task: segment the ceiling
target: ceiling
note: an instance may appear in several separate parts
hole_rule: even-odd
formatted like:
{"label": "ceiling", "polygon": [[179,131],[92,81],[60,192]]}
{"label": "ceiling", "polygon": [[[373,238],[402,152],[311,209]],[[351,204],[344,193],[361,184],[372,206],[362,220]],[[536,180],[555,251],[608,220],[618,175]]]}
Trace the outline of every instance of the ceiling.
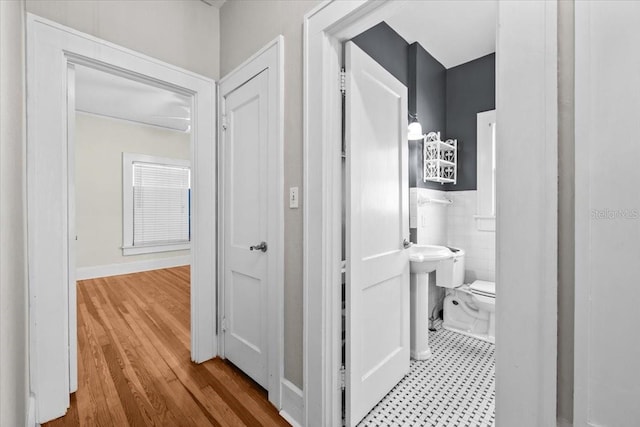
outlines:
{"label": "ceiling", "polygon": [[174,92],[105,72],[82,66],[76,66],[75,74],[76,78],[76,110],[84,112],[142,123],[185,132],[190,131],[191,103],[191,98]]}
{"label": "ceiling", "polygon": [[390,17],[384,20],[409,43],[417,42],[442,64],[447,69],[486,55],[496,51],[497,5],[497,0],[407,0],[399,2],[399,6]]}
{"label": "ceiling", "polygon": [[[450,68],[489,54],[495,52],[497,11],[497,0],[399,0],[394,11],[385,21],[409,43],[418,42],[446,68]],[[186,132],[190,130],[191,98],[171,91],[87,67],[76,66],[76,109],[80,111],[162,127]],[[222,1],[209,0],[217,6],[222,5]]]}

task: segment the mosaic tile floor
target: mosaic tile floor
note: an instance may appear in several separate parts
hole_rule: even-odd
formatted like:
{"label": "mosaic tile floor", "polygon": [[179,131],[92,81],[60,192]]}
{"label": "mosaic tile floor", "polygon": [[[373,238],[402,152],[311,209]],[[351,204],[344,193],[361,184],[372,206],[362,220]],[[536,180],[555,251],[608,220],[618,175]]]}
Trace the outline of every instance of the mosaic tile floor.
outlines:
{"label": "mosaic tile floor", "polygon": [[494,424],[495,394],[495,368],[493,344],[443,329],[439,323],[437,332],[428,332],[433,357],[423,362],[412,360],[410,373],[375,407],[368,413],[358,426],[417,426],[440,427],[488,427]]}

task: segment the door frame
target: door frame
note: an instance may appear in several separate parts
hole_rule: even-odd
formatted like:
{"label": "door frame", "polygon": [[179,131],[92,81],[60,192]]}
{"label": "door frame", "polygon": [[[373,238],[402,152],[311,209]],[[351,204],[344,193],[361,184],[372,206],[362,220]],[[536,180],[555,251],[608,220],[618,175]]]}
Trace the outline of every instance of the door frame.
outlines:
{"label": "door frame", "polygon": [[[408,88],[353,41],[344,44],[345,94],[344,101],[345,127],[344,131],[345,167],[344,201],[345,217],[345,319],[345,424],[350,427],[359,424],[382,397],[395,387],[410,370],[411,339],[410,334],[410,283],[409,248],[404,244],[410,240],[409,223],[409,149],[406,120],[408,116]],[[387,175],[393,188],[398,191],[397,197],[384,197],[390,204],[383,204],[372,210],[362,210],[359,197],[366,189],[380,191],[379,187],[371,186],[367,177],[375,177],[384,166],[378,164],[378,168],[363,160],[377,132],[372,133],[367,125],[373,118],[367,114],[367,105],[375,104],[382,91],[390,97],[376,107],[384,106],[388,122],[371,125],[377,129],[393,128],[393,138],[376,140],[377,150],[391,150],[398,165],[392,176]],[[399,223],[390,228],[396,240],[392,243],[378,236],[372,246],[385,242],[384,249],[378,246],[375,252],[363,242],[363,235],[372,232],[371,221],[366,217],[376,215],[392,220],[396,218]],[[379,354],[374,361],[365,349],[384,341],[387,349],[386,354]],[[383,325],[375,330],[380,333],[374,338],[367,330],[367,324],[374,316],[376,324],[384,317]],[[365,293],[371,296],[378,292],[386,292],[386,299],[365,304]],[[389,294],[388,282],[394,280],[393,295]],[[390,339],[384,327],[396,332]],[[399,322],[390,321],[389,316],[398,315]],[[376,95],[368,94],[368,90],[377,90]],[[373,210],[384,211],[386,215],[381,215]],[[365,363],[371,363],[365,369],[361,369]],[[399,104],[398,111],[392,109]]]}
{"label": "door frame", "polygon": [[[624,312],[617,299],[634,299],[637,293],[626,295],[621,292],[620,285],[629,286],[636,282],[638,268],[625,254],[637,254],[638,246],[635,236],[638,221],[638,197],[632,189],[637,175],[624,160],[616,164],[616,173],[624,179],[623,184],[611,192],[610,181],[601,180],[598,172],[613,165],[613,160],[603,146],[602,139],[618,142],[622,137],[628,140],[616,145],[621,156],[635,159],[637,150],[628,148],[639,133],[633,113],[638,107],[625,93],[636,93],[640,83],[634,73],[637,55],[630,55],[627,62],[613,62],[625,54],[609,45],[618,38],[615,30],[625,31],[625,37],[634,42],[640,39],[638,29],[631,30],[629,22],[620,20],[621,13],[632,14],[633,3],[618,5],[608,13],[603,13],[603,7],[592,2],[577,1],[573,6],[573,21],[574,52],[567,47],[563,58],[569,68],[573,64],[573,99],[567,97],[571,93],[567,89],[564,96],[574,102],[564,108],[566,133],[573,131],[566,142],[574,150],[575,189],[564,188],[568,198],[574,194],[574,241],[569,249],[574,251],[574,319],[565,328],[573,327],[573,373],[567,380],[573,379],[573,390],[568,383],[564,390],[573,392],[573,426],[578,427],[630,424],[638,409],[628,413],[630,405],[628,400],[621,402],[618,396],[629,393],[631,381],[621,384],[620,379],[629,368],[617,354],[626,354],[629,364],[638,347],[621,340],[618,345],[607,345],[608,328],[602,324],[601,319],[607,319],[608,324],[617,324],[619,317],[611,321],[609,316],[614,310]],[[606,60],[615,65],[616,79],[600,66]],[[629,325],[637,318],[637,314],[624,316]],[[615,102],[615,115],[607,114],[608,106]],[[568,165],[564,172],[569,174],[572,167]],[[625,414],[616,419],[612,413]],[[565,77],[566,88],[572,83]],[[574,123],[570,126],[572,107]],[[602,297],[605,290],[609,297]],[[567,264],[571,255],[567,252]]]}
{"label": "door frame", "polygon": [[[496,59],[497,92],[496,107],[501,117],[497,140],[510,141],[498,150],[497,207],[497,284],[506,283],[497,299],[496,358],[496,422],[500,425],[540,426],[556,424],[557,198],[557,6],[554,2],[537,1],[526,3],[499,2]],[[306,15],[304,21],[303,148],[304,188],[303,253],[303,338],[304,426],[340,425],[341,419],[340,383],[340,298],[341,236],[341,182],[340,173],[341,103],[339,71],[342,63],[342,43],[378,23],[398,6],[396,1],[349,1],[325,1]],[[510,200],[510,205],[502,204],[499,200]]]}
{"label": "door frame", "polygon": [[70,371],[69,343],[70,323],[75,317],[75,307],[70,306],[69,273],[73,261],[69,257],[69,186],[69,127],[74,121],[68,111],[68,68],[78,64],[100,69],[190,96],[192,100],[193,123],[191,137],[191,152],[193,192],[191,262],[191,359],[198,364],[217,355],[215,290],[216,266],[212,261],[216,255],[215,209],[216,162],[215,141],[215,82],[210,79],[31,14],[27,14],[27,223],[29,298],[29,346],[30,390],[35,395],[37,421],[41,423],[64,415],[70,404],[69,391],[73,381]]}
{"label": "door frame", "polygon": [[[269,282],[267,308],[268,328],[268,399],[278,410],[282,408],[282,393],[284,378],[284,204],[284,171],[283,167],[284,145],[284,37],[280,35],[218,81],[218,123],[223,123],[224,105],[224,96],[241,86],[263,71],[269,70],[269,92],[270,96],[268,109],[269,123],[268,160],[268,180],[269,220],[267,225],[273,238],[268,238],[268,253],[274,255],[269,258],[267,284]],[[218,130],[218,198],[217,214],[218,218],[218,284],[218,324],[222,326],[222,320],[225,315],[225,276],[224,272],[225,252],[224,248],[225,226],[224,171],[225,148],[223,142],[223,128],[219,125]],[[225,358],[224,338],[222,332],[218,336],[219,355]]]}

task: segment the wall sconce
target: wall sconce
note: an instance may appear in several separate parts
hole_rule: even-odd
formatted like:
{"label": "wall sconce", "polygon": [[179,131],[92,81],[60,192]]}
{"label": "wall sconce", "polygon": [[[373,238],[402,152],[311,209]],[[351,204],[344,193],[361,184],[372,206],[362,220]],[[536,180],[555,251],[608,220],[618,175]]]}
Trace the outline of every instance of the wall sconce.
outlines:
{"label": "wall sconce", "polygon": [[410,118],[410,122],[408,126],[408,140],[422,140],[424,137],[422,130],[422,127],[417,118],[417,114],[413,114],[409,113]]}

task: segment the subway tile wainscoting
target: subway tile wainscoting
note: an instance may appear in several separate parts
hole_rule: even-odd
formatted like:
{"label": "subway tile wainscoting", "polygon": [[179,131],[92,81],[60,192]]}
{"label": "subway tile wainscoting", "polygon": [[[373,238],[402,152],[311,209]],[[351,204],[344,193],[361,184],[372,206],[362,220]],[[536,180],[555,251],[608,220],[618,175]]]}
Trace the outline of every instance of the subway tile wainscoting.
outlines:
{"label": "subway tile wainscoting", "polygon": [[472,190],[468,191],[450,191],[445,193],[447,198],[454,202],[448,207],[447,222],[448,246],[464,249],[466,253],[465,266],[465,283],[470,283],[477,280],[495,281],[495,232],[478,230],[476,218],[477,212],[477,191]]}
{"label": "subway tile wainscoting", "polygon": [[[477,190],[461,191],[442,191],[420,188],[411,188],[410,193],[410,226],[412,230],[412,241],[421,244],[435,244],[463,249],[466,254],[465,284],[478,280],[495,281],[495,231],[482,231],[478,229],[475,217],[477,213]],[[451,200],[452,204],[424,203],[417,204],[418,198],[424,199]],[[438,211],[442,209],[446,210],[443,215]]]}

